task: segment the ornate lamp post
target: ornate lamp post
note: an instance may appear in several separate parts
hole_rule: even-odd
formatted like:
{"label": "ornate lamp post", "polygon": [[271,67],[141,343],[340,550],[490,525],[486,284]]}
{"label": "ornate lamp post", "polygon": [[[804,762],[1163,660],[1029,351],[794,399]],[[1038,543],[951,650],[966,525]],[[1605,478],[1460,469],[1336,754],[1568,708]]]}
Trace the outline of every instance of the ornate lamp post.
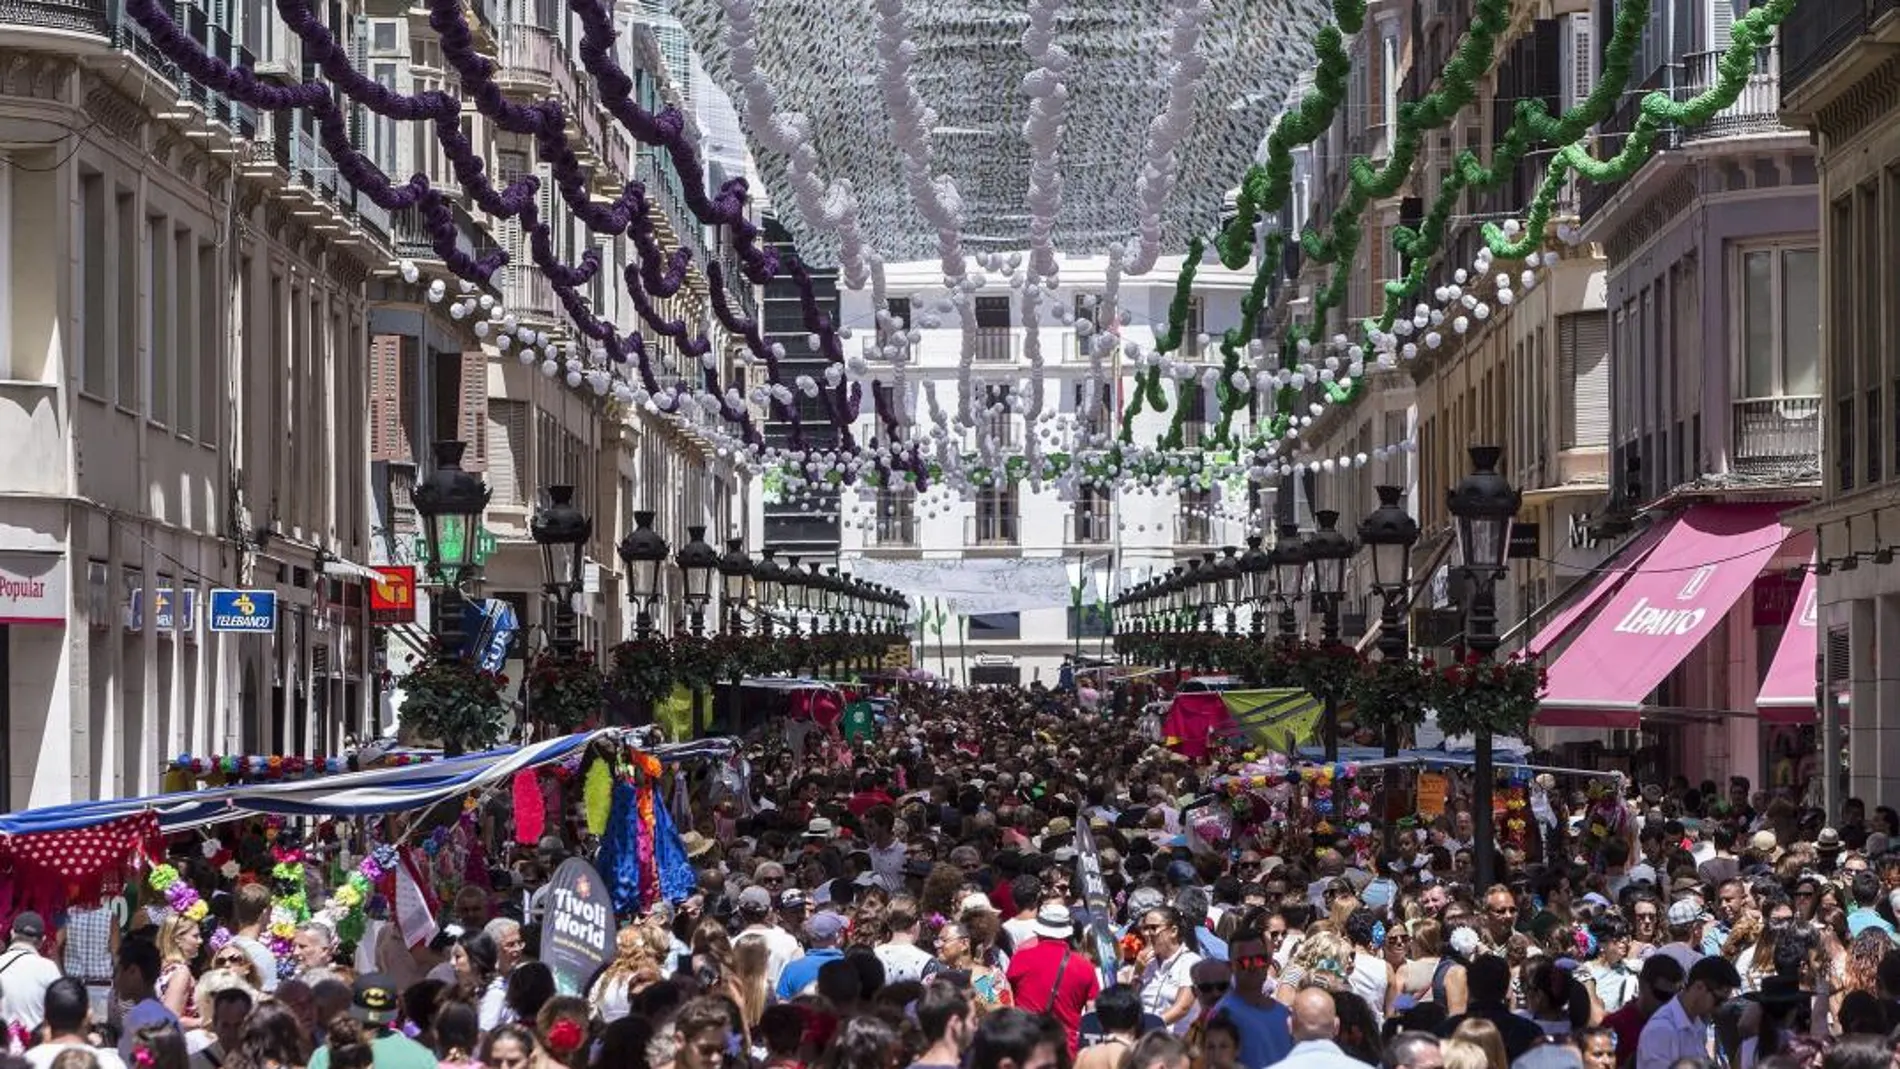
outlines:
{"label": "ornate lamp post", "polygon": [[1295,608],[1301,597],[1301,582],[1307,561],[1305,550],[1297,523],[1284,523],[1277,526],[1275,544],[1268,554],[1274,574],[1274,596],[1279,606],[1278,637],[1290,642],[1296,638],[1299,631]]}
{"label": "ornate lamp post", "polygon": [[574,488],[567,484],[548,487],[548,504],[536,510],[530,521],[531,538],[541,547],[544,565],[544,591],[555,603],[551,629],[551,646],[558,657],[572,657],[579,647],[573,601],[582,584],[583,547],[592,534],[592,522],[573,502]]}
{"label": "ornate lamp post", "polygon": [[[1381,617],[1378,647],[1383,660],[1399,660],[1409,655],[1409,638],[1405,610],[1409,594],[1410,553],[1419,536],[1418,523],[1402,508],[1403,490],[1396,486],[1378,486],[1379,507],[1362,519],[1359,529],[1359,539],[1370,551],[1374,587],[1381,600]],[[1383,740],[1386,757],[1396,756],[1400,742],[1397,727],[1388,727]]]}
{"label": "ornate lamp post", "polygon": [[[1489,659],[1500,645],[1495,586],[1504,573],[1511,528],[1522,497],[1495,468],[1502,452],[1498,446],[1470,446],[1469,455],[1473,470],[1447,494],[1447,508],[1455,519],[1464,560],[1462,585],[1468,593],[1464,629],[1465,646],[1479,657]],[[1495,869],[1495,843],[1492,806],[1494,779],[1492,738],[1488,729],[1477,732],[1474,765],[1474,851],[1477,887],[1490,887]]]}
{"label": "ornate lamp post", "polygon": [[773,635],[774,619],[781,595],[782,570],[775,560],[776,550],[764,547],[760,560],[754,565],[752,577],[755,603],[758,608],[760,632],[763,637],[769,638]]}
{"label": "ornate lamp post", "polygon": [[1247,549],[1238,562],[1242,576],[1242,595],[1250,606],[1250,633],[1255,642],[1263,641],[1265,637],[1266,606],[1271,592],[1272,558],[1262,547],[1263,536],[1253,535],[1247,538]]}
{"label": "ornate lamp post", "polygon": [[711,598],[714,574],[718,572],[721,561],[719,554],[704,539],[706,528],[702,524],[687,527],[689,542],[676,553],[675,561],[682,573],[684,585],[684,603],[687,613],[690,632],[695,638],[704,635],[704,615]]}
{"label": "ornate lamp post", "polygon": [[412,503],[423,522],[428,571],[443,585],[434,614],[435,634],[452,656],[463,656],[460,586],[474,566],[482,516],[492,493],[482,477],[463,470],[461,463],[467,444],[456,439],[434,442],[435,469],[412,490]]}
{"label": "ornate lamp post", "polygon": [[805,593],[804,589],[805,573],[800,569],[798,555],[788,555],[781,568],[779,590],[788,615],[788,631],[791,637],[798,637],[800,633],[800,619],[804,606]]}
{"label": "ornate lamp post", "polygon": [[[1339,605],[1344,593],[1345,569],[1355,550],[1351,540],[1337,530],[1339,514],[1332,510],[1315,511],[1316,528],[1305,540],[1304,551],[1312,566],[1312,606],[1321,613],[1321,642],[1328,647],[1339,644]],[[1330,763],[1338,760],[1338,697],[1330,692],[1325,697],[1323,740],[1325,759]]]}
{"label": "ornate lamp post", "polygon": [[1224,635],[1228,638],[1235,638],[1237,633],[1237,608],[1243,576],[1240,566],[1237,546],[1223,546],[1222,557],[1212,566],[1217,582],[1217,601],[1225,608]]}
{"label": "ornate lamp post", "polygon": [[642,640],[652,638],[653,628],[652,613],[658,602],[661,571],[668,555],[668,544],[653,528],[655,513],[649,510],[640,510],[633,513],[635,526],[619,543],[617,551],[628,571],[628,599],[635,612],[635,637]]}
{"label": "ornate lamp post", "polygon": [[726,552],[719,559],[718,569],[721,579],[724,614],[723,633],[733,636],[742,636],[745,630],[742,609],[746,599],[747,587],[754,574],[754,563],[744,549],[742,538],[729,538],[726,542]]}

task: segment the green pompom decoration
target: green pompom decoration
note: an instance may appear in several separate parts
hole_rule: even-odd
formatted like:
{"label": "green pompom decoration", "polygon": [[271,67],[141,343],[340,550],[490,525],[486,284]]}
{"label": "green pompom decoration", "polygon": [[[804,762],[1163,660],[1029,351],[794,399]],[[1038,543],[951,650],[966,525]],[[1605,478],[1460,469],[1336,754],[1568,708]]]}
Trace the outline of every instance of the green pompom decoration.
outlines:
{"label": "green pompom decoration", "polygon": [[583,794],[587,826],[590,833],[597,837],[604,835],[608,827],[612,798],[613,776],[606,760],[594,759],[585,772]]}

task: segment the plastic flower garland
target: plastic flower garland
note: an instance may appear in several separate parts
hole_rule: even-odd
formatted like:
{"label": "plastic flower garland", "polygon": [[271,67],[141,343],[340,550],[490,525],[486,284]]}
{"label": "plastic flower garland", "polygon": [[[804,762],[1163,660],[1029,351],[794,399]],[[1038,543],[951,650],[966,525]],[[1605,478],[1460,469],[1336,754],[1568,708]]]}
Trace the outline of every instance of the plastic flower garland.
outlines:
{"label": "plastic flower garland", "polygon": [[[190,883],[182,879],[176,867],[169,864],[155,865],[147,878],[148,887],[163,895],[169,908],[193,923],[202,924],[209,915],[209,906]],[[215,953],[233,938],[229,930],[220,924],[208,939]]]}

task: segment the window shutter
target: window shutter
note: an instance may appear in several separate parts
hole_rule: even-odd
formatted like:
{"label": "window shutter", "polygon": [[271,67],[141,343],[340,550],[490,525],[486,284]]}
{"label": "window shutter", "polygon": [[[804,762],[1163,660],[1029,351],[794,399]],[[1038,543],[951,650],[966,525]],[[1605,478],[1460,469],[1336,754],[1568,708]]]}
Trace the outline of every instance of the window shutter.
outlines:
{"label": "window shutter", "polygon": [[1829,627],[1826,634],[1826,681],[1831,688],[1847,684],[1851,675],[1850,638],[1849,626],[1843,624]]}
{"label": "window shutter", "polygon": [[486,366],[486,356],[480,349],[464,352],[461,357],[461,394],[459,410],[459,435],[468,445],[463,464],[464,468],[472,472],[483,472],[487,470],[488,446]]}
{"label": "window shutter", "polygon": [[1590,13],[1575,13],[1563,17],[1564,40],[1561,56],[1563,66],[1562,83],[1562,107],[1566,111],[1576,106],[1593,92],[1596,72],[1593,60],[1593,19]]}
{"label": "window shutter", "polygon": [[1609,443],[1609,364],[1607,312],[1591,311],[1560,316],[1558,324],[1559,372],[1570,405],[1563,430],[1562,449],[1600,447]]}
{"label": "window shutter", "polygon": [[379,334],[372,337],[370,345],[371,379],[370,402],[370,446],[372,459],[405,461],[410,458],[402,439],[402,336]]}
{"label": "window shutter", "polygon": [[[1707,39],[1701,50],[1711,52],[1720,52],[1726,50],[1732,40],[1732,26],[1736,16],[1736,0],[1710,0],[1706,5],[1708,21],[1706,25]],[[1692,87],[1698,90],[1706,87]]]}
{"label": "window shutter", "polygon": [[495,399],[488,404],[489,481],[496,501],[528,505],[531,485],[526,469],[528,458],[528,419],[529,405],[526,401]]}
{"label": "window shutter", "polygon": [[406,335],[399,338],[399,373],[397,383],[397,398],[395,453],[392,459],[415,463],[419,458],[420,442],[414,428],[414,422],[420,412],[422,377],[419,339]]}

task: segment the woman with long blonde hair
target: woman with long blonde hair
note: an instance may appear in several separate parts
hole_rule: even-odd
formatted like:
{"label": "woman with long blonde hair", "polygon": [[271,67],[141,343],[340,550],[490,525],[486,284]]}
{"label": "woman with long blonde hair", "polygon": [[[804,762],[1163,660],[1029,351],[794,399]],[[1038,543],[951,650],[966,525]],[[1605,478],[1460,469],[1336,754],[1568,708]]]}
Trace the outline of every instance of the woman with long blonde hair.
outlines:
{"label": "woman with long blonde hair", "polygon": [[1280,979],[1275,997],[1290,1007],[1298,992],[1303,986],[1318,985],[1337,990],[1346,990],[1354,960],[1354,949],[1345,937],[1333,931],[1322,930],[1310,932],[1294,952]]}
{"label": "woman with long blonde hair", "polygon": [[201,1027],[204,1023],[195,1006],[193,995],[196,982],[192,966],[203,946],[203,936],[199,924],[176,912],[160,926],[156,940],[162,963],[156,987],[159,998],[171,1012],[179,1018],[179,1027],[186,1031]]}
{"label": "woman with long blonde hair", "polygon": [[762,1018],[770,1000],[769,970],[770,948],[761,935],[744,935],[733,944],[733,975],[738,994],[737,1000],[748,1036],[752,1035]]}
{"label": "woman with long blonde hair", "polygon": [[653,951],[649,930],[640,926],[629,926],[619,930],[616,936],[616,957],[601,973],[590,989],[589,998],[603,1022],[610,1023],[629,1015],[631,997],[663,979],[659,958]]}

